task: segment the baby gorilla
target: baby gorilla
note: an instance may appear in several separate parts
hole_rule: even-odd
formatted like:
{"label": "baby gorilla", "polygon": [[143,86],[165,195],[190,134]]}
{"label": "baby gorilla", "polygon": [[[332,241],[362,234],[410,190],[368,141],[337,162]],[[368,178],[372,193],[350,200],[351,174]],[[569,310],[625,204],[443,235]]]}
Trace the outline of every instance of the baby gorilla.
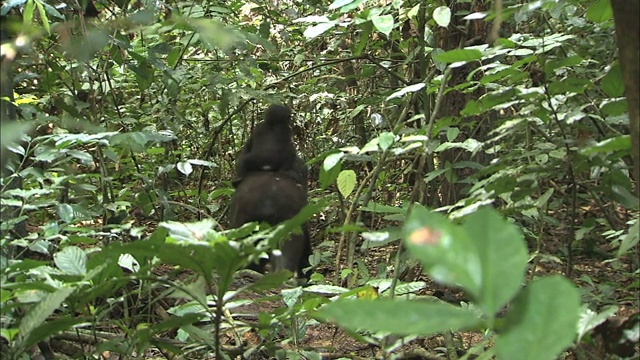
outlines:
{"label": "baby gorilla", "polygon": [[236,177],[232,182],[235,188],[251,172],[266,171],[279,172],[283,174],[294,178],[298,184],[302,184],[303,180],[296,171],[290,171],[293,169],[297,159],[296,150],[291,139],[291,132],[290,128],[291,116],[291,111],[288,107],[276,104],[269,106],[265,113],[265,120],[257,125],[249,139],[244,146],[238,156],[236,168]]}

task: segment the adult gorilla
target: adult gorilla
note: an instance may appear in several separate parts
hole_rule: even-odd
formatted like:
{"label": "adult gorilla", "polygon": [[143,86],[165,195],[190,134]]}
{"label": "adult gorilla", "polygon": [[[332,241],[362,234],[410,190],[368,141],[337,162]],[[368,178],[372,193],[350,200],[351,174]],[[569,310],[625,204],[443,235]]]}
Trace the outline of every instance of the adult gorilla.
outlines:
{"label": "adult gorilla", "polygon": [[[302,159],[297,158],[292,168],[285,171],[276,172],[272,171],[256,171],[246,174],[237,186],[231,201],[229,216],[231,228],[237,228],[248,222],[265,222],[273,226],[293,217],[307,204],[307,178],[308,170],[306,165]],[[311,253],[311,247],[308,226],[304,224],[302,234],[293,235],[281,245],[280,249],[282,253],[281,257],[272,257],[275,269],[287,269],[295,273],[300,277],[304,276],[302,269],[308,266],[308,258]],[[264,271],[264,263],[252,268],[256,270]],[[300,179],[304,180],[302,185]]]}

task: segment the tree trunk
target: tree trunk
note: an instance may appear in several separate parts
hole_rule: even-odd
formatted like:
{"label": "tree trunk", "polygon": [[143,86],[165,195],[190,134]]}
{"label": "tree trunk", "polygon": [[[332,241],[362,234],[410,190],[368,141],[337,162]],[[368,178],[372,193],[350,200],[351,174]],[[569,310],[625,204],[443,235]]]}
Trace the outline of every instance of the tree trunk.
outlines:
{"label": "tree trunk", "polygon": [[619,50],[619,59],[625,87],[625,92],[628,103],[628,109],[630,125],[630,130],[632,147],[631,153],[633,160],[633,172],[632,177],[635,182],[636,197],[640,198],[640,156],[639,152],[640,146],[640,111],[639,107],[640,103],[640,55],[640,49],[638,45],[640,40],[640,28],[638,24],[638,18],[640,11],[640,0],[611,0],[615,24],[617,43]]}

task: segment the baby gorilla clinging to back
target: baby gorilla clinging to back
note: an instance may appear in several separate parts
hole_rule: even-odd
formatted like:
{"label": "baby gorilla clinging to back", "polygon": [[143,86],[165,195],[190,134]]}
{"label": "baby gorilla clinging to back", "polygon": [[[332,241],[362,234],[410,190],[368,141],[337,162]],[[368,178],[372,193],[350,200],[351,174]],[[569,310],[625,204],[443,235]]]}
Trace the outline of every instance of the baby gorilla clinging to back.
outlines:
{"label": "baby gorilla clinging to back", "polygon": [[[290,120],[291,122],[291,111],[288,107],[276,104],[269,106],[265,113],[265,120],[257,125],[249,139],[242,149],[238,157],[236,169],[236,179],[232,182],[236,187],[244,177],[251,172],[261,171],[286,172],[292,168],[297,158],[296,151],[291,139]],[[298,179],[294,177],[297,182],[302,183]]]}

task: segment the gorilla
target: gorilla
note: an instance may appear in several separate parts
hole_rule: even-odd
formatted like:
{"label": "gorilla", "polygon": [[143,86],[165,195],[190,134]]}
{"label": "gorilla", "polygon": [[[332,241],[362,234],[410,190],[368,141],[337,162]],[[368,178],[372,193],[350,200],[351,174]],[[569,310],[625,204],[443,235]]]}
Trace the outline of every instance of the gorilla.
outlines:
{"label": "gorilla", "polygon": [[[289,127],[291,112],[287,106],[271,105],[265,113],[265,120],[258,125],[238,156],[236,164],[236,177],[231,183],[237,188],[231,199],[229,218],[231,228],[237,228],[248,222],[264,222],[274,226],[295,216],[308,202],[308,168],[304,160],[298,157],[292,141]],[[301,234],[293,234],[280,247],[282,257],[271,257],[276,270],[285,269],[292,271],[300,278],[304,276],[303,269],[309,265],[308,258],[312,251],[308,226],[304,224]],[[249,267],[263,273],[266,262]]]}

